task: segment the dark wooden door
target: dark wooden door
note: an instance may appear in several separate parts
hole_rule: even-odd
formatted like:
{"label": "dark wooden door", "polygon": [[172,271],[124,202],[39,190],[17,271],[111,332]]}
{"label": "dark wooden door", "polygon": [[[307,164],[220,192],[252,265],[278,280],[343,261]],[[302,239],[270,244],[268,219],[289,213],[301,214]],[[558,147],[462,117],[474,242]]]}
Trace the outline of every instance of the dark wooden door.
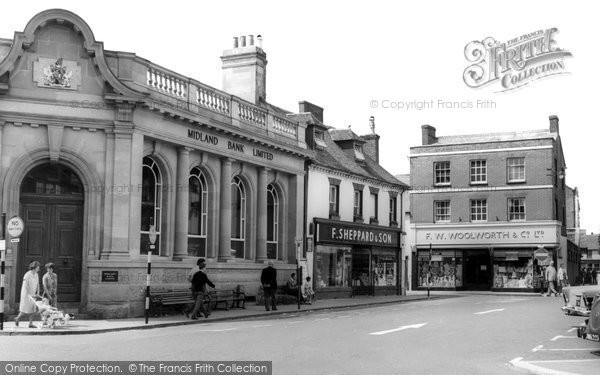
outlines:
{"label": "dark wooden door", "polygon": [[17,299],[19,299],[21,282],[30,262],[36,260],[41,263],[40,274],[40,289],[41,287],[41,278],[45,272],[44,265],[49,262],[54,263],[58,279],[58,302],[76,302],[80,300],[82,249],[82,222],[83,202],[38,197],[37,199],[21,198],[21,214],[25,224],[25,229],[18,248],[19,254],[19,259]]}
{"label": "dark wooden door", "polygon": [[465,288],[468,290],[491,290],[491,269],[489,252],[481,252],[479,253],[467,253],[465,257]]}

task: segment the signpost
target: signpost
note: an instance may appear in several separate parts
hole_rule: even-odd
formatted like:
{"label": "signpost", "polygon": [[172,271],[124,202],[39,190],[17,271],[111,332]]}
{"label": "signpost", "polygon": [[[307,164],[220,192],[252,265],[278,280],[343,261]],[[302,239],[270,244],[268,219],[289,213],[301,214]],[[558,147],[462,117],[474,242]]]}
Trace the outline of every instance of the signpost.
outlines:
{"label": "signpost", "polygon": [[155,248],[155,243],[157,238],[157,234],[156,230],[154,226],[150,226],[149,233],[149,242],[150,242],[148,254],[147,267],[147,278],[146,289],[145,312],[145,324],[148,324],[149,315],[150,295],[151,266],[151,259],[152,253]]}
{"label": "signpost", "polygon": [[430,242],[429,255],[429,264],[427,278],[427,294],[428,300],[430,297],[430,292],[431,274],[432,262],[433,254],[432,245]]}
{"label": "signpost", "polygon": [[1,217],[0,247],[0,330],[3,330],[4,326],[4,309],[5,287],[5,261],[6,243],[5,239],[6,219],[6,215],[4,212]]}

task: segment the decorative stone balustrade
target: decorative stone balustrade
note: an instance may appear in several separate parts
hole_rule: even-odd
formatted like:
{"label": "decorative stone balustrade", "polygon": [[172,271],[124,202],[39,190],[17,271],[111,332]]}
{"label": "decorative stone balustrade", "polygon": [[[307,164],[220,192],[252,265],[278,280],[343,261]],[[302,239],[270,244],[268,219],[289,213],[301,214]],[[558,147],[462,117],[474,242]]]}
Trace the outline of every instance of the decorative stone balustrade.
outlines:
{"label": "decorative stone balustrade", "polygon": [[196,87],[196,101],[198,105],[223,114],[230,115],[230,99],[224,96],[209,88],[201,87]]}
{"label": "decorative stone balustrade", "polygon": [[297,132],[298,124],[284,118],[276,116],[273,116],[273,131],[279,134],[293,138],[297,138]]}
{"label": "decorative stone balustrade", "polygon": [[158,97],[162,104],[172,105],[179,110],[183,109],[194,112],[200,112],[207,110],[229,117],[234,127],[242,123],[264,130],[269,134],[273,133],[291,139],[298,140],[298,123],[291,121],[286,118],[238,98],[194,80],[189,79],[164,70],[157,66],[149,65],[146,61],[142,63],[146,70],[146,80],[145,85],[151,90],[175,99],[176,103]]}
{"label": "decorative stone balustrade", "polygon": [[259,107],[252,106],[245,103],[239,102],[239,116],[240,120],[244,121],[257,126],[261,128],[266,128],[267,112]]}
{"label": "decorative stone balustrade", "polygon": [[176,77],[156,69],[149,67],[147,73],[147,80],[146,84],[152,88],[164,94],[172,96],[181,99],[185,99],[187,96],[187,90],[185,81]]}

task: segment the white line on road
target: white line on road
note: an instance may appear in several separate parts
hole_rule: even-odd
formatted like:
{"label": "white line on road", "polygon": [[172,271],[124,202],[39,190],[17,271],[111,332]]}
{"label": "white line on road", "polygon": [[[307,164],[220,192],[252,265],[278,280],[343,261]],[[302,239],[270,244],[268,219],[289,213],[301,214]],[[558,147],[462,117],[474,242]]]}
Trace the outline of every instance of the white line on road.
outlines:
{"label": "white line on road", "polygon": [[428,323],[419,323],[421,324],[417,324],[404,326],[389,330],[374,332],[368,334],[373,335],[382,335],[395,332],[400,331],[407,329],[413,329],[420,328],[427,324]]}
{"label": "white line on road", "polygon": [[537,346],[531,350],[533,351],[531,352],[536,352],[542,348],[543,348],[543,345],[539,345]]}
{"label": "white line on road", "polygon": [[562,338],[576,339],[579,337],[573,336],[565,336],[560,335],[556,336],[549,341],[555,341]]}
{"label": "white line on road", "polygon": [[497,309],[489,310],[481,312],[474,313],[475,315],[479,315],[486,314],[494,312],[500,312],[506,310],[503,308],[501,309]]}
{"label": "white line on road", "polygon": [[339,319],[344,318],[349,318],[352,316],[348,315],[343,315],[345,316],[340,316],[336,317]]}
{"label": "white line on road", "polygon": [[288,324],[295,324],[305,322],[303,321],[290,321],[292,322],[288,322]]}
{"label": "white line on road", "polygon": [[551,349],[539,349],[536,351],[593,351],[593,349],[591,348],[555,348]]}
{"label": "white line on road", "polygon": [[574,327],[570,329],[566,332],[572,332],[577,330],[578,329]]}
{"label": "white line on road", "polygon": [[253,328],[269,327],[274,326],[271,324],[266,324],[264,325],[255,325],[251,327]]}
{"label": "white line on road", "polygon": [[194,330],[194,332],[220,332],[236,330],[239,328],[228,328],[226,329],[222,329],[204,330]]}
{"label": "white line on road", "polygon": [[517,357],[509,362],[510,365],[518,369],[525,370],[533,374],[556,375],[574,375],[573,373],[545,368],[540,366],[537,366],[527,361],[523,361],[523,357]]}
{"label": "white line on road", "polygon": [[328,316],[327,318],[322,318],[316,319],[313,321],[321,321],[330,319]]}
{"label": "white line on road", "polygon": [[591,362],[600,362],[600,359],[573,359],[569,360],[541,360],[527,361],[530,363],[570,363]]}

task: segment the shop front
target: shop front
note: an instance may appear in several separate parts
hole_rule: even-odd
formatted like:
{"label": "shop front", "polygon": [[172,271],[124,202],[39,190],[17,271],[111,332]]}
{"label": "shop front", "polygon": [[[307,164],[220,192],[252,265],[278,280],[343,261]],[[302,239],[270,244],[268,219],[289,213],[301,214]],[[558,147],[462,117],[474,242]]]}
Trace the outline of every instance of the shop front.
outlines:
{"label": "shop front", "polygon": [[560,223],[521,223],[517,226],[511,224],[479,226],[417,226],[416,269],[418,289],[423,289],[456,290],[527,291],[533,291],[536,287],[536,279],[544,270],[551,260],[556,261],[560,244]]}
{"label": "shop front", "polygon": [[318,294],[325,297],[345,297],[357,295],[379,295],[400,294],[401,290],[400,262],[401,256],[401,230],[373,225],[369,225],[321,219],[315,219],[314,224],[316,229],[314,262],[315,288]]}

